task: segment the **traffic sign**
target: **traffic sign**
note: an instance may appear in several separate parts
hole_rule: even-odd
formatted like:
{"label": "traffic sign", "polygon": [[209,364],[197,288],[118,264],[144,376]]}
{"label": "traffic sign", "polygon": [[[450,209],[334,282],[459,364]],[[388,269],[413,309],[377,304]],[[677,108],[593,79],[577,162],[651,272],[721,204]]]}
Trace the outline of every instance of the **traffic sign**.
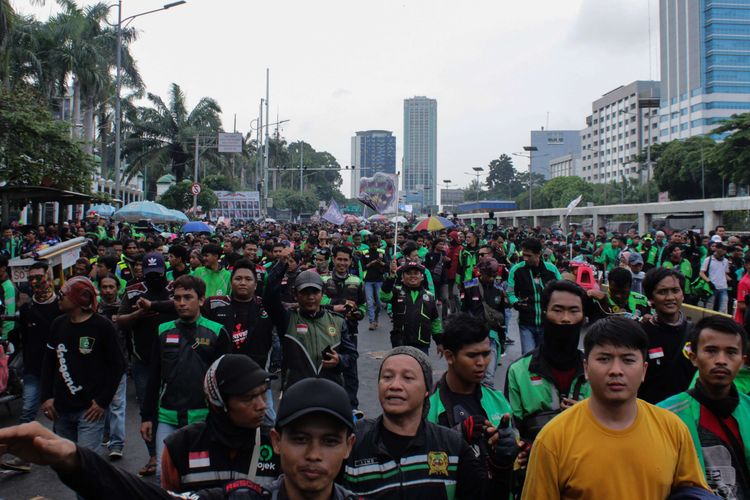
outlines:
{"label": "traffic sign", "polygon": [[201,186],[200,184],[196,182],[191,185],[190,191],[194,196],[198,196],[201,192]]}

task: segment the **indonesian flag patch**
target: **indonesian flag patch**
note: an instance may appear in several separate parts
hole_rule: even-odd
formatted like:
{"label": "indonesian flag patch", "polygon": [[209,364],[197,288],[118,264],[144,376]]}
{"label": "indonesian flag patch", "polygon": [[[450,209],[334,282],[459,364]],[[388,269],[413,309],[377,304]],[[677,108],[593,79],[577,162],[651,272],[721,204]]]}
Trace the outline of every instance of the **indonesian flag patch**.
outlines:
{"label": "indonesian flag patch", "polygon": [[664,352],[662,347],[657,347],[655,348],[649,349],[648,354],[649,355],[649,359],[656,359],[664,357]]}
{"label": "indonesian flag patch", "polygon": [[307,324],[297,324],[296,326],[296,330],[297,334],[307,334],[308,332],[308,328],[309,328]]}
{"label": "indonesian flag patch", "polygon": [[537,375],[531,375],[530,378],[531,384],[536,386],[537,385],[541,385],[543,382],[543,380],[541,376]]}
{"label": "indonesian flag patch", "polygon": [[200,451],[196,452],[189,452],[189,468],[196,468],[209,467],[210,463],[209,452],[207,451]]}
{"label": "indonesian flag patch", "polygon": [[166,344],[179,344],[180,337],[179,334],[167,334],[166,339]]}

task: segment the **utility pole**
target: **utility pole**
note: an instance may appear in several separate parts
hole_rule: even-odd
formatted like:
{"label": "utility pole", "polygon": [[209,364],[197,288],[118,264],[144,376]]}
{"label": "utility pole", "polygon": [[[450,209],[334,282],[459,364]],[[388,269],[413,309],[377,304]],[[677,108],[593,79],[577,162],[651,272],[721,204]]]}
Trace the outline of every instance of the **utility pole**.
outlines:
{"label": "utility pole", "polygon": [[[195,139],[194,162],[194,183],[197,183],[198,179],[198,175],[199,155],[200,148],[199,144],[200,140],[200,136],[196,133]],[[197,214],[197,195],[193,194],[193,216],[195,217]]]}
{"label": "utility pole", "polygon": [[269,98],[270,72],[267,67],[266,74],[266,96],[265,100],[266,114],[266,119],[265,142],[263,164],[263,195],[265,211],[265,216],[268,217],[268,172],[269,150],[269,136],[268,123],[270,122],[269,117]]}
{"label": "utility pole", "polygon": [[299,178],[299,188],[301,194],[303,191],[303,155],[304,143],[301,139],[300,142],[300,157]]}

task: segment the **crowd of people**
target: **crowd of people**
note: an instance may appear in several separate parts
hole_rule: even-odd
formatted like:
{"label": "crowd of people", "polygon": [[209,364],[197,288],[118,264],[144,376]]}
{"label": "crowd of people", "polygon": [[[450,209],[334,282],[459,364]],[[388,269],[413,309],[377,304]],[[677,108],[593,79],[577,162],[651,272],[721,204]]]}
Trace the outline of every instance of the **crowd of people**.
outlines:
{"label": "crowd of people", "polygon": [[[84,498],[412,498],[609,498],[657,499],[698,498],[750,499],[750,370],[746,363],[750,268],[749,239],[728,234],[721,225],[705,236],[694,231],[609,234],[605,230],[500,227],[494,220],[429,232],[376,223],[358,224],[242,222],[207,233],[180,234],[144,223],[129,225],[95,217],[61,226],[6,228],[0,241],[0,299],[4,307],[3,340],[23,381],[21,425],[0,429],[2,468],[30,472],[32,462],[53,466],[62,481]],[[387,323],[391,350],[382,356],[376,382],[380,414],[365,416],[359,404],[358,337]],[[80,256],[62,284],[37,251],[80,235],[87,239]],[[123,458],[127,412],[140,414],[140,435],[149,460],[134,475],[108,463]],[[10,281],[9,260],[22,255],[36,258],[23,284]],[[691,324],[683,305],[703,306],[703,319]],[[429,353],[445,358],[447,370],[436,378]],[[128,380],[135,386],[138,409],[127,407]],[[507,346],[520,341],[521,357],[508,360]],[[504,380],[495,372],[501,363],[509,365]],[[36,421],[41,417],[53,423],[53,433]],[[158,484],[137,477],[156,476]]]}

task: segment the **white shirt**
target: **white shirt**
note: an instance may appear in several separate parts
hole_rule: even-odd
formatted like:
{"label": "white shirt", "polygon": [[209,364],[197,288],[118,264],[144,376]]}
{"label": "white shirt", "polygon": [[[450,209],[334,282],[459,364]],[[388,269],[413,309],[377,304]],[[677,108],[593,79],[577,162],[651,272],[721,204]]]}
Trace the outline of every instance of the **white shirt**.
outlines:
{"label": "white shirt", "polygon": [[[729,260],[725,257],[721,260],[717,260],[713,255],[706,259],[701,266],[701,271],[707,274],[711,282],[717,290],[728,289],[727,278],[727,274],[729,271]],[[710,263],[710,269],[709,266],[709,261]]]}

